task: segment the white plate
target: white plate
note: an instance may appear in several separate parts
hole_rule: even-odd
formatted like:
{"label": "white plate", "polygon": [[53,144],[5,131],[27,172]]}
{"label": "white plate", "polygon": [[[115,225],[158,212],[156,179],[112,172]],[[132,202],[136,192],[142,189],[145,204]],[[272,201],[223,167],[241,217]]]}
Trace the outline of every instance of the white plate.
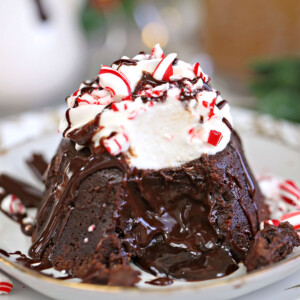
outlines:
{"label": "white plate", "polygon": [[[178,282],[168,287],[155,287],[141,283],[138,288],[125,288],[101,286],[56,280],[26,269],[3,257],[0,257],[0,268],[12,276],[39,292],[56,299],[81,299],[85,298],[110,300],[117,299],[136,299],[142,296],[144,300],[159,296],[165,299],[181,299],[185,297],[189,299],[227,299],[240,296],[263,287],[280,280],[300,269],[300,248],[283,261],[258,271],[247,274],[243,268],[228,277],[195,283]],[[234,109],[235,126],[242,134],[242,138],[248,159],[255,173],[271,172],[280,176],[300,181],[299,172],[299,154],[296,150],[299,145],[299,128],[284,122],[277,122],[272,119],[258,116],[247,111]],[[33,152],[43,152],[48,159],[53,155],[61,137],[54,131],[57,112],[43,112],[47,118],[43,118],[43,123],[40,127],[40,132],[35,128],[41,121],[41,114],[30,114],[31,124],[26,131],[26,140],[21,133],[19,139],[14,139],[14,144],[9,144],[9,135],[4,127],[9,123],[14,125],[14,130],[22,132],[26,119],[26,115],[16,119],[0,123],[0,130],[8,136],[7,140],[2,138],[2,146],[0,143],[0,172],[5,172],[23,179],[34,185],[38,185],[24,163],[24,158],[28,157]],[[10,252],[18,250],[26,253],[30,244],[30,238],[26,237],[21,233],[18,225],[0,213],[0,248]],[[149,279],[150,275],[145,274],[142,279]],[[34,133],[30,135],[31,126]]]}

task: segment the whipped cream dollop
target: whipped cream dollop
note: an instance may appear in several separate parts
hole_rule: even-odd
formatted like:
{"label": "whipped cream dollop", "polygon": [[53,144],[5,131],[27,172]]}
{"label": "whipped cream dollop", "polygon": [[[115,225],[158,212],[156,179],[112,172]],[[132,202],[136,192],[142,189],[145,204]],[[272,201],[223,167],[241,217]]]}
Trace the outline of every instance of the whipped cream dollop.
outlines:
{"label": "whipped cream dollop", "polygon": [[68,109],[65,116],[62,120],[59,128],[64,137],[73,140],[76,144],[77,151],[88,145],[94,153],[106,151],[112,155],[124,158],[129,166],[141,169],[159,169],[179,166],[185,163],[198,158],[203,154],[213,155],[223,150],[227,145],[230,139],[232,128],[232,119],[227,101],[222,99],[219,92],[211,88],[208,83],[210,79],[202,70],[198,62],[193,65],[177,59],[177,54],[173,53],[165,56],[159,45],[155,45],[151,54],[141,53],[131,58],[125,56],[115,62],[110,66],[102,66],[96,79],[82,83],[74,94],[67,98]]}

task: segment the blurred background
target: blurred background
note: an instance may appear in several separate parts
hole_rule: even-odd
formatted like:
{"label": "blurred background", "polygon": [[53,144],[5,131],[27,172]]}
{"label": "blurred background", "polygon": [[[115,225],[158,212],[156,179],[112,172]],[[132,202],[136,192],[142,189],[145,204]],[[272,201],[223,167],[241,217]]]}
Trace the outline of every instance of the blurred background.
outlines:
{"label": "blurred background", "polygon": [[160,43],[166,52],[177,52],[180,58],[192,63],[199,61],[205,72],[213,78],[212,83],[222,94],[223,98],[227,99],[234,105],[254,109],[296,122],[300,121],[300,0],[255,0],[247,1],[225,0],[87,0],[0,0],[0,118],[20,112],[63,104],[65,97],[77,89],[80,82],[87,78],[95,78],[102,64],[108,64],[124,55],[132,57],[142,50],[149,52],[154,44]]}

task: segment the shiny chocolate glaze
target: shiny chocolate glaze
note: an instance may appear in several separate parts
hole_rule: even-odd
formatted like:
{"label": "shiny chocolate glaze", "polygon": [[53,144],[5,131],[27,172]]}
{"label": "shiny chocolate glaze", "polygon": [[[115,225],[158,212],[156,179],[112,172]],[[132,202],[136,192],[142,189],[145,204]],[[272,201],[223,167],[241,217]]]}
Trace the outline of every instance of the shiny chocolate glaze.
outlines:
{"label": "shiny chocolate glaze", "polygon": [[[122,157],[113,157],[106,153],[94,154],[87,148],[77,152],[73,142],[64,139],[49,169],[44,198],[37,217],[37,226],[33,236],[33,244],[29,253],[35,259],[48,259],[58,269],[66,268],[62,261],[68,261],[69,271],[80,277],[86,277],[90,268],[90,261],[102,251],[118,252],[118,263],[128,264],[129,259],[145,270],[153,274],[163,274],[170,278],[182,278],[188,280],[200,280],[225,276],[238,268],[237,263],[243,261],[259,228],[259,222],[267,217],[262,195],[246,163],[238,136],[233,130],[230,142],[224,150],[213,156],[205,155],[178,168],[157,170],[144,170],[130,169],[123,161]],[[101,255],[106,266],[110,267],[113,260],[111,256]],[[87,233],[87,224],[95,224],[95,232]],[[82,237],[89,233],[89,243],[85,245]],[[84,228],[71,228],[77,222],[82,223]],[[85,260],[89,260],[89,265],[82,271]],[[107,242],[110,236],[115,240],[111,249],[112,243]],[[89,214],[91,219],[90,223],[84,222]],[[89,189],[90,195],[84,194]],[[95,208],[100,212],[95,215]],[[80,271],[78,266],[80,260]]]}

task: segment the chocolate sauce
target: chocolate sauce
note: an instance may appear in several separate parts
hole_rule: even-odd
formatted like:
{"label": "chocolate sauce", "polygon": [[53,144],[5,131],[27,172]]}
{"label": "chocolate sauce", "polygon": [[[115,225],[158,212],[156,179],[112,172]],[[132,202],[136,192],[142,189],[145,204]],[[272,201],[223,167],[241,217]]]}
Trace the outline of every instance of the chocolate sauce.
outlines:
{"label": "chocolate sauce", "polygon": [[6,257],[9,257],[9,253],[2,249],[0,249],[0,254]]}
{"label": "chocolate sauce", "polygon": [[229,102],[227,100],[223,100],[221,101],[217,104],[215,105],[220,109],[221,109]]}
{"label": "chocolate sauce", "polygon": [[0,177],[0,187],[2,187],[5,191],[4,195],[3,195],[2,199],[0,197],[0,201],[7,195],[9,194],[13,194],[20,198],[25,207],[38,207],[42,197],[42,192],[39,190],[18,179],[16,179],[5,174],[1,174]]}
{"label": "chocolate sauce", "polygon": [[142,77],[138,83],[137,84],[135,89],[133,93],[133,96],[136,97],[138,96],[138,92],[144,89],[148,85],[152,86],[153,88],[162,84],[166,83],[166,81],[160,80],[155,79],[151,74],[145,71],[143,71],[143,73]]}
{"label": "chocolate sauce", "polygon": [[[191,91],[186,88],[186,84],[185,81],[187,80],[191,82],[191,84],[195,84],[198,80],[199,78],[190,79],[186,78],[184,78],[177,80],[170,83],[171,85],[180,89],[181,91],[179,98],[179,100],[183,101],[187,101],[195,98],[197,94],[198,93],[203,90],[207,90],[210,91],[212,90],[209,85],[204,83],[202,88],[201,89],[197,89],[191,92]],[[170,81],[159,80],[155,79],[151,74],[145,71],[143,71],[143,75],[139,82],[137,84],[135,89],[133,93],[133,97],[139,97],[138,92],[144,89],[148,85],[152,86],[154,88],[165,83],[169,82]],[[150,100],[159,101],[163,101],[167,98],[167,93],[163,93],[165,94],[161,97],[155,97],[147,99],[148,101]]]}
{"label": "chocolate sauce", "polygon": [[112,63],[114,64],[111,65],[118,65],[117,71],[118,69],[119,71],[119,69],[122,65],[133,66],[137,65],[137,62],[139,61],[132,59],[120,59],[118,60]]}
{"label": "chocolate sauce", "polygon": [[34,0],[35,3],[37,7],[40,19],[44,22],[48,20],[48,15],[47,15],[43,4],[43,0]]}
{"label": "chocolate sauce", "polygon": [[256,191],[254,182],[252,178],[253,178],[253,176],[250,172],[246,165],[244,158],[243,158],[241,153],[236,149],[236,153],[238,157],[244,172],[245,176],[248,186],[248,190],[251,197],[252,198],[254,197],[255,191]]}
{"label": "chocolate sauce", "polygon": [[19,251],[15,251],[17,252],[9,253],[10,256],[18,256],[15,258],[18,263],[27,268],[31,269],[31,270],[40,272],[47,269],[52,268],[52,266],[50,262],[48,260],[44,259],[43,261],[39,259],[33,259],[26,256],[26,255]]}
{"label": "chocolate sauce", "polygon": [[17,251],[10,253],[2,249],[0,249],[0,254],[8,258],[12,257],[19,264],[33,271],[39,272],[45,276],[60,280],[66,280],[74,278],[75,277],[71,274],[66,274],[66,276],[62,276],[56,277],[54,275],[50,274],[42,273],[42,271],[52,268],[52,264],[47,260],[32,259],[27,256],[20,251]]}
{"label": "chocolate sauce", "polygon": [[[62,212],[65,216],[65,220],[64,224],[66,225],[72,209],[72,202],[75,200],[80,183],[88,176],[99,170],[103,169],[116,168],[125,171],[125,164],[115,157],[108,155],[94,156],[86,149],[85,154],[80,153],[76,153],[70,160],[63,175],[62,182],[58,183],[57,187],[48,197],[47,201],[44,201],[43,205],[38,212],[37,219],[41,219],[46,218],[46,214],[48,209],[48,202],[56,201],[57,203],[53,209],[50,216],[47,216],[47,222],[44,223],[43,229],[29,250],[29,255],[35,259],[39,259],[48,245],[50,240],[53,240],[54,235],[60,222],[60,219]],[[55,238],[59,239],[64,227],[64,225]],[[69,154],[67,150],[64,154],[67,158]]]}
{"label": "chocolate sauce", "polygon": [[[27,236],[32,236],[32,234],[34,230],[34,226],[33,222],[32,224],[25,223],[21,221],[22,222],[18,222],[20,223],[22,233]],[[24,219],[25,218],[21,219],[24,220]]]}
{"label": "chocolate sauce", "polygon": [[48,164],[42,154],[34,153],[30,158],[26,160],[26,162],[29,167],[32,171],[33,173],[39,181],[43,182],[43,178],[44,174],[45,173],[48,166]]}
{"label": "chocolate sauce", "polygon": [[158,286],[167,286],[173,284],[174,282],[173,280],[167,277],[159,277],[157,278],[156,278],[150,281],[146,281],[147,284]]}
{"label": "chocolate sauce", "polygon": [[225,124],[231,132],[232,130],[233,132],[233,128],[230,122],[224,117],[222,119],[223,124],[224,122]]}
{"label": "chocolate sauce", "polygon": [[[69,132],[66,136],[67,137],[73,141],[80,145],[89,145],[92,141],[93,136],[100,130],[99,127],[101,115],[101,113],[99,113],[95,118],[85,125]],[[67,128],[64,133],[65,134],[69,128]],[[68,121],[69,123],[69,118]]]}

